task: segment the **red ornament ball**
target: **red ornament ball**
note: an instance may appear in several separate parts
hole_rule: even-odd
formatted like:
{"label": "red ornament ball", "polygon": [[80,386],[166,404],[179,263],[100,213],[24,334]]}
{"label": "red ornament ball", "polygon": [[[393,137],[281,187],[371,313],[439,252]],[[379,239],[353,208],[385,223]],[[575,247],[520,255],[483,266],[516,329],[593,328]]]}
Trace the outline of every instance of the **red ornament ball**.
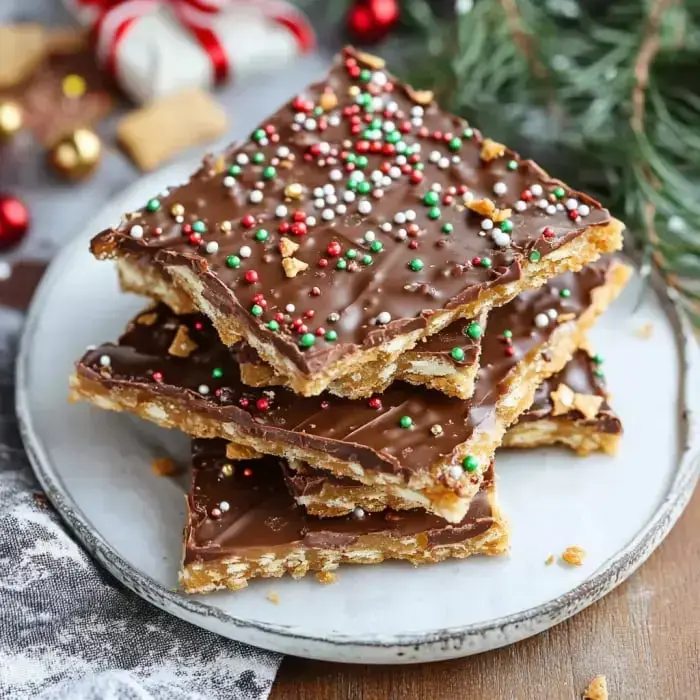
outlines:
{"label": "red ornament ball", "polygon": [[29,213],[26,207],[18,198],[4,194],[0,194],[0,249],[4,249],[9,248],[19,243],[27,233],[29,225]]}
{"label": "red ornament ball", "polygon": [[377,42],[386,37],[399,21],[399,6],[397,0],[357,0],[348,13],[346,21],[347,30],[351,37],[359,43],[369,44]]}

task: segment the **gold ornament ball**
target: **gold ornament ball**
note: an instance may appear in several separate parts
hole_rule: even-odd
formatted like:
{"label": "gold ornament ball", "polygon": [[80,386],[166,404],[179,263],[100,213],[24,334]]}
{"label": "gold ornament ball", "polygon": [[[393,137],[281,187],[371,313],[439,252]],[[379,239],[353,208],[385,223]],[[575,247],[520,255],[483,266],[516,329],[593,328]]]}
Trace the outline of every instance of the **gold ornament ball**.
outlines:
{"label": "gold ornament ball", "polygon": [[78,128],[60,138],[51,148],[49,154],[49,161],[54,170],[66,178],[72,180],[79,180],[90,176],[100,161],[102,147],[101,140],[92,130],[84,128]]}
{"label": "gold ornament ball", "polygon": [[15,101],[0,101],[0,140],[8,139],[15,135],[23,127],[23,116],[21,108]]}

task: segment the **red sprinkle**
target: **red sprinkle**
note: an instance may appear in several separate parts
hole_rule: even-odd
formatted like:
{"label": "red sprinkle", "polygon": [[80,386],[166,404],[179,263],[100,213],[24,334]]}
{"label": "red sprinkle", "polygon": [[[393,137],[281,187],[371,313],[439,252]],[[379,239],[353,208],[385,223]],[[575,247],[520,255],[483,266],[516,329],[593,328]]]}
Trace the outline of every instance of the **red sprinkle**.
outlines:
{"label": "red sprinkle", "polygon": [[401,132],[404,133],[409,133],[411,130],[412,126],[410,122],[408,121],[404,121],[399,127]]}
{"label": "red sprinkle", "polygon": [[334,257],[339,256],[342,250],[340,243],[336,241],[333,241],[327,245],[327,252],[329,256]]}
{"label": "red sprinkle", "polygon": [[476,256],[472,258],[472,265],[477,266],[481,264],[481,258],[478,256]]}
{"label": "red sprinkle", "polygon": [[255,224],[255,217],[249,214],[243,217],[241,221],[242,225],[246,228],[252,228]]}
{"label": "red sprinkle", "polygon": [[268,136],[273,134],[275,132],[275,128],[274,124],[267,124],[264,128],[265,131]]}
{"label": "red sprinkle", "polygon": [[200,234],[196,232],[192,232],[188,237],[189,242],[193,245],[198,245],[202,242],[202,238]]}
{"label": "red sprinkle", "polygon": [[466,194],[469,190],[469,188],[465,185],[461,185],[457,188],[457,192],[461,195]]}
{"label": "red sprinkle", "polygon": [[423,126],[421,126],[418,131],[418,133],[419,137],[424,138],[428,136],[429,135],[429,131],[427,127]]}
{"label": "red sprinkle", "polygon": [[328,408],[330,404],[329,403],[329,402],[325,400],[323,401],[322,401],[320,405],[322,409],[324,409]]}
{"label": "red sprinkle", "polygon": [[200,331],[203,329],[203,323],[200,321],[196,321],[194,324],[194,326],[195,330]]}
{"label": "red sprinkle", "polygon": [[515,354],[515,348],[512,346],[508,346],[505,348],[505,352],[506,356],[511,357]]}
{"label": "red sprinkle", "polygon": [[306,224],[302,222],[297,222],[292,224],[290,230],[293,235],[298,236],[302,236],[306,234],[308,230]]}
{"label": "red sprinkle", "polygon": [[420,229],[418,225],[417,224],[412,222],[406,228],[408,235],[412,237],[416,237],[420,233]]}
{"label": "red sprinkle", "polygon": [[315,332],[316,335],[320,337],[324,336],[326,331],[327,330],[323,327],[319,327]]}
{"label": "red sprinkle", "polygon": [[310,309],[304,312],[304,317],[309,319],[314,317],[315,313],[316,312],[312,309]]}
{"label": "red sprinkle", "polygon": [[417,170],[413,170],[410,176],[410,179],[412,183],[417,184],[423,181],[423,174],[422,172]]}
{"label": "red sprinkle", "polygon": [[308,332],[308,327],[306,324],[302,324],[302,325],[298,327],[298,331],[300,334],[304,334]]}
{"label": "red sprinkle", "polygon": [[411,240],[408,245],[409,248],[414,250],[418,248],[419,246],[419,242],[415,240]]}
{"label": "red sprinkle", "polygon": [[454,199],[452,195],[448,194],[444,196],[442,201],[444,205],[450,205],[453,203]]}
{"label": "red sprinkle", "polygon": [[158,371],[154,371],[152,375],[154,381],[159,382],[163,381],[163,375],[162,373]]}
{"label": "red sprinkle", "polygon": [[433,138],[436,140],[442,140],[443,136],[443,133],[440,131],[437,131],[433,132]]}
{"label": "red sprinkle", "polygon": [[259,277],[258,273],[254,270],[248,270],[245,274],[245,279],[248,283],[253,284],[257,282],[259,278]]}
{"label": "red sprinkle", "polygon": [[310,292],[311,296],[316,296],[316,297],[321,295],[321,289],[318,287],[313,287]]}
{"label": "red sprinkle", "polygon": [[294,222],[303,222],[306,220],[307,216],[305,212],[300,210],[298,210],[294,212],[292,217]]}
{"label": "red sprinkle", "polygon": [[321,258],[318,262],[318,266],[324,268],[328,266],[328,260],[324,258]]}
{"label": "red sprinkle", "polygon": [[550,227],[545,227],[542,231],[542,233],[543,237],[549,239],[554,238],[556,234],[555,234],[554,230]]}
{"label": "red sprinkle", "polygon": [[286,233],[290,230],[290,226],[289,222],[284,222],[280,223],[279,228],[280,233]]}
{"label": "red sprinkle", "polygon": [[532,193],[529,189],[525,189],[520,195],[520,199],[526,202],[532,201],[534,197]]}
{"label": "red sprinkle", "polygon": [[263,411],[263,412],[268,410],[270,406],[269,401],[265,398],[261,398],[256,401],[256,407],[259,411]]}
{"label": "red sprinkle", "polygon": [[579,213],[577,209],[572,209],[574,210],[569,210],[568,215],[569,219],[573,221],[575,221],[580,217]]}
{"label": "red sprinkle", "polygon": [[249,403],[249,400],[246,398],[243,398],[239,399],[239,405],[244,408],[248,407]]}
{"label": "red sprinkle", "polygon": [[368,402],[370,408],[378,410],[382,408],[382,403],[380,398],[378,397],[372,397]]}
{"label": "red sprinkle", "polygon": [[246,477],[250,477],[253,475],[253,471],[250,467],[246,467],[243,471],[243,475]]}
{"label": "red sprinkle", "polygon": [[162,228],[160,227],[154,227],[151,231],[152,236],[157,237],[161,235],[162,233]]}
{"label": "red sprinkle", "polygon": [[277,312],[274,317],[275,320],[279,323],[285,322],[284,321],[285,317],[283,313],[281,312]]}

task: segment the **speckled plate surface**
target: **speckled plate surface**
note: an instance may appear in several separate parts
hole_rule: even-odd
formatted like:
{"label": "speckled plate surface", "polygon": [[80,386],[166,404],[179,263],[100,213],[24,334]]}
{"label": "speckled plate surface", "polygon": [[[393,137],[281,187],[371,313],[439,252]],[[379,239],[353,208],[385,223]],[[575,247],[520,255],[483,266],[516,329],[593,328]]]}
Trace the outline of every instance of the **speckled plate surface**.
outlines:
{"label": "speckled plate surface", "polygon": [[[692,493],[699,470],[700,367],[696,344],[663,288],[657,284],[642,294],[638,277],[593,330],[593,343],[603,355],[614,406],[627,428],[619,456],[579,458],[559,449],[498,454],[499,500],[512,525],[512,551],[501,559],[476,558],[417,568],[400,563],[342,568],[337,583],[323,587],[314,579],[257,581],[241,592],[189,598],[176,589],[184,516],[184,481],[153,476],[148,462],[167,451],[187,459],[187,441],[182,435],[157,429],[127,416],[104,412],[86,405],[67,406],[67,376],[86,345],[115,338],[131,315],[144,304],[139,298],[120,294],[112,265],[93,261],[86,248],[90,234],[118,220],[121,213],[137,207],[168,184],[184,180],[191,166],[182,164],[143,179],[110,204],[56,260],[43,281],[30,312],[18,362],[17,405],[26,445],[36,472],[50,499],[91,554],[123,583],[154,604],[203,628],[262,647],[306,657],[350,662],[405,663],[460,657],[508,644],[540,632],[585,608],[624,580],[652,553],[673,525]],[[581,568],[543,565],[547,556],[577,543],[589,553]],[[653,326],[653,337],[641,340],[634,331],[649,322]],[[280,597],[276,606],[266,598],[272,590]]]}

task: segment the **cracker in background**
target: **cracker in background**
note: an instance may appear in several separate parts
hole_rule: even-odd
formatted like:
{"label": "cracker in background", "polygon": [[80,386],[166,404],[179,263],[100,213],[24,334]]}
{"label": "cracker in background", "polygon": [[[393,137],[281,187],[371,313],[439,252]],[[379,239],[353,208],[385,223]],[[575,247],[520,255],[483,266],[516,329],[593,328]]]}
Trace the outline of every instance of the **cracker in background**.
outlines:
{"label": "cracker in background", "polygon": [[20,24],[0,26],[0,89],[5,89],[16,85],[26,79],[45,57],[47,52],[47,44],[44,30],[39,24],[27,23]]}
{"label": "cracker in background", "polygon": [[199,89],[194,88],[185,90],[157,101],[130,113],[121,120],[117,128],[118,141],[141,170],[150,171],[177,155],[186,148],[212,140],[224,133],[227,123],[225,112],[209,94]]}

